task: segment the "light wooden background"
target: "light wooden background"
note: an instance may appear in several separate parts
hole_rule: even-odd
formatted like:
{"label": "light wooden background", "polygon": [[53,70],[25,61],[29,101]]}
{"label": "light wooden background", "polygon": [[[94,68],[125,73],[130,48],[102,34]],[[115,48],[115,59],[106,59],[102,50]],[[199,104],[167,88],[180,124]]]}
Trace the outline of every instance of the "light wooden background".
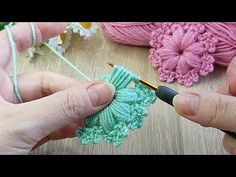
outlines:
{"label": "light wooden background", "polygon": [[[172,107],[157,99],[157,102],[149,108],[149,114],[142,128],[129,133],[129,136],[120,147],[116,148],[103,142],[97,145],[81,145],[77,138],[54,141],[52,141],[35,150],[30,154],[227,154],[222,145],[222,141],[223,133],[218,130],[211,128],[204,128],[181,117],[176,113]],[[112,70],[106,63],[108,61],[125,66],[132,71],[138,74],[143,78],[153,83],[166,85],[180,92],[189,89],[203,90],[211,92],[216,90],[217,86],[225,79],[225,69],[220,67],[216,68],[214,72],[206,77],[200,79],[199,83],[190,88],[183,87],[177,84],[166,84],[159,81],[158,76],[148,61],[148,48],[129,46],[115,43],[105,38],[100,30],[89,40],[83,40],[78,36],[74,35],[72,42],[72,47],[68,49],[65,56],[73,63],[83,71],[91,78],[95,78],[102,74],[106,74]],[[57,72],[70,77],[84,79],[66,65],[56,56],[46,48],[44,48],[46,55],[35,57],[31,63],[26,57],[25,53],[21,54],[18,64],[18,73],[24,72],[45,70]]]}

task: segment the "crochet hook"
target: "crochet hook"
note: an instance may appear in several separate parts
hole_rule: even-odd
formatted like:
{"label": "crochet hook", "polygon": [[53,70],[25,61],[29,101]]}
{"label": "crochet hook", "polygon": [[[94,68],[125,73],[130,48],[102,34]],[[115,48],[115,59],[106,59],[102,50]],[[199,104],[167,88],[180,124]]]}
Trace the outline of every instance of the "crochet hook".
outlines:
{"label": "crochet hook", "polygon": [[[151,83],[145,80],[141,79],[139,79],[140,82],[145,85],[151,89],[155,91],[155,93],[158,98],[172,106],[173,106],[173,98],[179,93],[175,91],[170,88],[165,86],[158,86],[158,87]],[[227,134],[236,139],[236,132],[233,132],[225,130],[220,130]],[[114,67],[114,64],[109,62],[108,63],[109,65],[113,67]]]}

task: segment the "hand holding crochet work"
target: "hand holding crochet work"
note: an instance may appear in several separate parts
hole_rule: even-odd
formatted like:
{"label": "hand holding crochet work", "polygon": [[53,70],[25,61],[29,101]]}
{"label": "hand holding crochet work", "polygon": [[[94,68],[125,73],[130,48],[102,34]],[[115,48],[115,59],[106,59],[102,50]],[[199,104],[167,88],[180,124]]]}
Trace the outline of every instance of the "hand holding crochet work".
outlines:
{"label": "hand holding crochet work", "polygon": [[[214,93],[196,92],[192,91],[190,92],[182,93],[174,97],[174,105],[177,112],[181,115],[185,117],[190,120],[200,124],[206,127],[212,127],[236,132],[236,114],[235,110],[236,106],[236,69],[235,71],[236,65],[236,56],[231,62],[227,70],[226,78],[226,82],[221,85],[218,90],[218,93]],[[223,143],[225,148],[228,152],[232,154],[236,154],[236,140],[229,136],[230,135],[225,135]]]}
{"label": "hand holding crochet work", "polygon": [[[114,92],[114,86],[100,81],[83,82],[57,74],[49,72],[43,72],[27,73],[18,75],[18,84],[20,93],[25,103],[18,104],[11,79],[6,72],[12,69],[11,58],[11,50],[7,32],[4,30],[0,32],[0,96],[0,154],[28,154],[31,150],[48,141],[75,136],[76,129],[83,124],[81,119],[97,112],[106,106],[112,99]],[[18,52],[25,50],[32,45],[32,37],[30,23],[22,23],[14,26],[11,29]],[[61,33],[65,30],[66,24],[62,23],[35,23],[37,43],[57,35]]]}

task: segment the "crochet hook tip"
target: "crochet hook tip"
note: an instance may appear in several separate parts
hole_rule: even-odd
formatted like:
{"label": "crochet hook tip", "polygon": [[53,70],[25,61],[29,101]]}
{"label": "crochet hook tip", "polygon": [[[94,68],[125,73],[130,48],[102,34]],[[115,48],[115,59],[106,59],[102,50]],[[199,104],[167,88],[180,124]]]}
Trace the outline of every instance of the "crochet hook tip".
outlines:
{"label": "crochet hook tip", "polygon": [[149,82],[145,80],[141,79],[139,81],[143,84],[150,88],[151,89],[155,91],[159,90],[158,89],[158,87],[157,87],[153,84],[152,84]]}
{"label": "crochet hook tip", "polygon": [[107,62],[109,66],[110,65],[112,67],[114,67],[114,64],[110,62]]}
{"label": "crochet hook tip", "polygon": [[[145,85],[149,87],[150,88],[155,91],[159,89],[153,84],[152,84],[149,82],[142,79],[140,79],[140,82]],[[109,66],[110,65],[112,67],[114,67],[114,64],[110,62],[107,62]]]}

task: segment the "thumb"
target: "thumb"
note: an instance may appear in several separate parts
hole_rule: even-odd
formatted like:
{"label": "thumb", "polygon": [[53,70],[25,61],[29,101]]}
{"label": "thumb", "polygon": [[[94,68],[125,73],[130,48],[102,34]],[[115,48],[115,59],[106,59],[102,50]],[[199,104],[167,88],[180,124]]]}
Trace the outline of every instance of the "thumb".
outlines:
{"label": "thumb", "polygon": [[58,129],[70,123],[79,119],[84,118],[97,112],[103,108],[111,101],[115,91],[114,85],[100,81],[92,81],[94,82],[89,82],[78,85],[46,97],[40,99],[25,103],[16,105],[18,114],[18,120],[21,124],[26,125],[25,129],[37,131],[38,135],[36,136],[40,139],[48,135]]}
{"label": "thumb", "polygon": [[224,137],[223,141],[223,145],[226,150],[232,155],[236,155],[236,140],[232,137],[226,134]]}
{"label": "thumb", "polygon": [[236,69],[235,71],[236,65],[236,57],[234,57],[230,63],[227,69],[226,75],[228,83],[228,90],[229,94],[234,95],[235,97],[236,93]]}
{"label": "thumb", "polygon": [[187,93],[182,93],[174,97],[173,103],[175,108],[178,113],[184,117],[185,117],[190,120],[200,124],[203,126],[208,127],[212,127],[226,130],[235,131],[236,131],[236,114],[235,110],[236,106],[236,98],[235,98],[231,96],[223,95],[215,93],[195,92],[185,92]]}

